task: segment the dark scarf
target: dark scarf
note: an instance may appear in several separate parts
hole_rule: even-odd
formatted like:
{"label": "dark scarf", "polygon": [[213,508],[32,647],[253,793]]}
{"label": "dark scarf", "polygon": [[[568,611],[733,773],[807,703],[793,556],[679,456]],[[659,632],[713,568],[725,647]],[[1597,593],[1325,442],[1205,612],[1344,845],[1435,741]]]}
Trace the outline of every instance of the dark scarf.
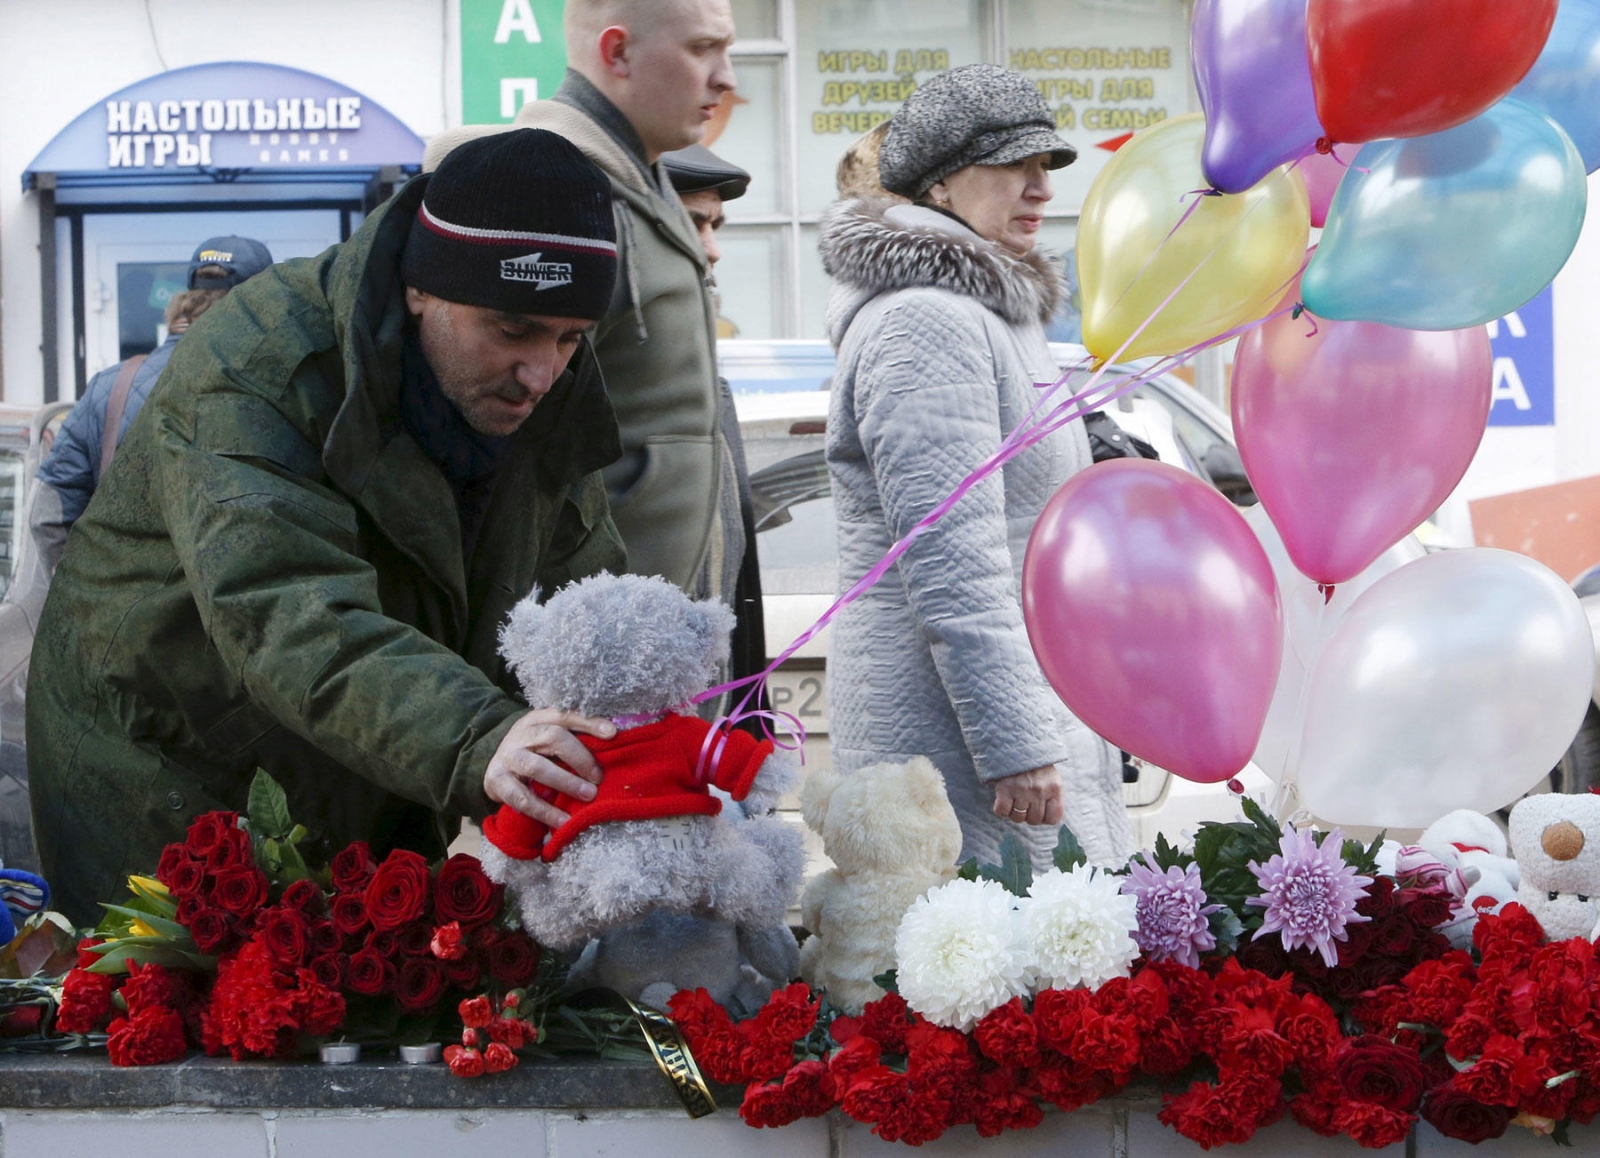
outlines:
{"label": "dark scarf", "polygon": [[445,395],[425,357],[415,328],[407,327],[402,352],[400,410],[407,431],[440,470],[453,491],[461,524],[464,562],[469,562],[492,492],[495,471],[513,438],[487,436],[473,429],[455,405]]}
{"label": "dark scarf", "polygon": [[578,110],[592,119],[628,153],[646,179],[646,184],[659,190],[666,188],[662,176],[647,162],[645,146],[636,129],[616,105],[585,77],[569,67],[561,84],[551,98]]}

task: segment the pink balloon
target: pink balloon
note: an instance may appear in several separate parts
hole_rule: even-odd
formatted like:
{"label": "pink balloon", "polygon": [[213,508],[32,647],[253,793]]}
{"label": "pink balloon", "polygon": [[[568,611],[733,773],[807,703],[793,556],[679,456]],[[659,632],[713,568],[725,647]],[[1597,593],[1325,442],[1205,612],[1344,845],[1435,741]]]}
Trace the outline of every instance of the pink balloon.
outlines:
{"label": "pink balloon", "polygon": [[1232,416],[1241,457],[1255,492],[1280,533],[1289,556],[1301,573],[1320,583],[1337,584],[1353,578],[1437,509],[1464,475],[1483,436],[1491,400],[1492,355],[1485,327],[1448,331],[1410,331],[1375,323],[1296,319],[1287,314],[1253,330],[1240,341],[1233,369]]}
{"label": "pink balloon", "polygon": [[1335,155],[1311,152],[1298,163],[1297,170],[1304,179],[1309,196],[1312,228],[1320,228],[1324,226],[1328,212],[1340,182],[1347,171],[1349,159],[1354,157],[1357,150],[1355,146],[1345,146],[1347,157],[1343,163]]}
{"label": "pink balloon", "polygon": [[1244,768],[1254,749],[1275,689],[1282,645],[1282,618],[1271,563],[1244,519],[1220,493],[1175,467],[1152,461],[1124,459],[1100,463],[1073,476],[1047,503],[1031,536],[1023,573],[1023,609],[1032,647],[1050,684],[1085,724],[1109,741],[1178,775],[1204,784],[1226,780]]}

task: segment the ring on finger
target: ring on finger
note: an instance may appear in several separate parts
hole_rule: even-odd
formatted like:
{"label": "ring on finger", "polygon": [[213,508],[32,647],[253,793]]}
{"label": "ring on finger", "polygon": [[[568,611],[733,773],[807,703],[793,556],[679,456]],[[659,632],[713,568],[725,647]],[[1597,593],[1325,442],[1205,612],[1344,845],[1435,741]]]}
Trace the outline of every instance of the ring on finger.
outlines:
{"label": "ring on finger", "polygon": [[1021,814],[1026,814],[1029,809],[1025,806],[1021,807],[1013,807],[1010,811],[1012,815]]}

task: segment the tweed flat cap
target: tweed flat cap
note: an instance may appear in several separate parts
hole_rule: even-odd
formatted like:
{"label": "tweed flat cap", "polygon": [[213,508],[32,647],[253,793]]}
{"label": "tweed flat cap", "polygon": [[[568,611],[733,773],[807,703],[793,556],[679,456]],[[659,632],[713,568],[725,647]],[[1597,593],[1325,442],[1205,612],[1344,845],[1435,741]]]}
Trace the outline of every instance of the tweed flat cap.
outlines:
{"label": "tweed flat cap", "polygon": [[921,198],[936,183],[970,164],[1001,165],[1037,154],[1049,154],[1048,168],[1061,168],[1076,159],[1076,149],[1056,134],[1054,118],[1040,90],[1019,71],[992,64],[960,66],[935,76],[919,87],[893,116],[879,156],[880,180],[886,190],[914,199]]}

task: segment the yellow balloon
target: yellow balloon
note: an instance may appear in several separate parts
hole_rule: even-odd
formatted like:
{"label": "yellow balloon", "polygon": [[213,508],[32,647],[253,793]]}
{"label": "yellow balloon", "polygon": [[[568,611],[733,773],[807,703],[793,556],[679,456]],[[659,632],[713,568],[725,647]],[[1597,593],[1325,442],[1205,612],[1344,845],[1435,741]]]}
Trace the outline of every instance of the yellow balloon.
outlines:
{"label": "yellow balloon", "polygon": [[[1123,361],[1145,356],[1177,353],[1264,315],[1274,306],[1299,268],[1309,240],[1309,207],[1305,184],[1286,168],[1279,168],[1243,194],[1200,197],[1194,212],[1173,232],[1194,199],[1184,195],[1207,186],[1200,167],[1205,124],[1199,113],[1174,118],[1137,133],[1119,149],[1092,184],[1080,218],[1076,250],[1081,295],[1083,344],[1097,358]],[[1121,347],[1150,318],[1125,350]]]}

